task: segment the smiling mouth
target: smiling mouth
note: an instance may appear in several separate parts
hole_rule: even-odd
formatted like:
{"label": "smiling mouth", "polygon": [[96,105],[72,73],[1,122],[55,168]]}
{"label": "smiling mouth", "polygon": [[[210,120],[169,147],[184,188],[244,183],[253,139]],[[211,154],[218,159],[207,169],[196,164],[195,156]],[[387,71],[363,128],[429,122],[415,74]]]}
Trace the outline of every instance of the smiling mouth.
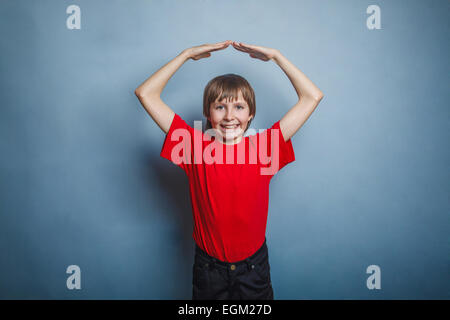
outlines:
{"label": "smiling mouth", "polygon": [[237,124],[235,125],[220,125],[221,127],[222,128],[231,130],[229,129],[235,129],[239,127],[239,125]]}

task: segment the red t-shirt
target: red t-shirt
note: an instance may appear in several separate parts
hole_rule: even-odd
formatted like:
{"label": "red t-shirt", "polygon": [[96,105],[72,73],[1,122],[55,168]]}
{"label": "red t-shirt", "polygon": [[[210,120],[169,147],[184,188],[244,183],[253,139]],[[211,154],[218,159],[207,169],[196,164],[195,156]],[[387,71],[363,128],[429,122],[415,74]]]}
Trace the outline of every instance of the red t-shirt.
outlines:
{"label": "red t-shirt", "polygon": [[193,238],[197,245],[208,254],[222,261],[231,262],[240,261],[254,254],[264,243],[268,212],[269,190],[269,183],[276,172],[295,159],[291,139],[285,142],[280,129],[278,121],[268,130],[249,136],[243,137],[239,143],[232,145],[225,145],[210,135],[189,125],[176,113],[166,136],[160,155],[183,169],[188,177],[194,225]]}

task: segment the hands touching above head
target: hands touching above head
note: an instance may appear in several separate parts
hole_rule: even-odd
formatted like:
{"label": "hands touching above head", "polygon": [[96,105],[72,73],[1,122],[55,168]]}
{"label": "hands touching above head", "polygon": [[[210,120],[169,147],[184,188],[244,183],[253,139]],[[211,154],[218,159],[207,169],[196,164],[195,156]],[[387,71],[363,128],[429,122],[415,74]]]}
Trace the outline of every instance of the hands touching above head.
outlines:
{"label": "hands touching above head", "polygon": [[259,59],[263,61],[267,61],[274,58],[278,52],[278,50],[270,48],[265,47],[246,44],[241,42],[237,42],[229,40],[213,44],[205,44],[186,49],[185,51],[189,59],[197,60],[211,56],[211,52],[226,49],[231,43],[235,49],[242,52],[247,53],[253,58]]}
{"label": "hands touching above head", "polygon": [[285,72],[298,94],[299,100],[283,117],[280,121],[280,128],[285,141],[288,141],[293,134],[295,134],[312,113],[319,103],[323,96],[321,90],[300,70],[285,57],[281,54],[280,50],[228,40],[213,44],[205,44],[185,49],[174,58],[163,66],[142,83],[139,87],[135,89],[135,93],[146,110],[149,114],[165,133],[168,132],[175,114],[172,109],[161,100],[161,94],[168,81],[179,68],[189,59],[197,60],[211,56],[211,52],[226,49],[230,44],[237,50],[249,54],[250,57],[266,61],[272,60]]}
{"label": "hands touching above head", "polygon": [[283,137],[286,142],[293,136],[308,119],[319,103],[324,96],[322,92],[307,76],[276,49],[228,40],[214,44],[205,44],[183,50],[182,60],[183,62],[189,59],[198,60],[202,58],[210,57],[212,51],[222,50],[226,48],[231,44],[236,50],[249,54],[250,57],[266,61],[272,60],[282,69],[289,79],[296,90],[299,100],[283,117],[280,121],[280,127]]}
{"label": "hands touching above head", "polygon": [[260,46],[252,45],[240,42],[233,42],[233,47],[237,50],[247,53],[253,58],[256,58],[265,61],[267,61],[272,59],[280,52],[276,49]]}

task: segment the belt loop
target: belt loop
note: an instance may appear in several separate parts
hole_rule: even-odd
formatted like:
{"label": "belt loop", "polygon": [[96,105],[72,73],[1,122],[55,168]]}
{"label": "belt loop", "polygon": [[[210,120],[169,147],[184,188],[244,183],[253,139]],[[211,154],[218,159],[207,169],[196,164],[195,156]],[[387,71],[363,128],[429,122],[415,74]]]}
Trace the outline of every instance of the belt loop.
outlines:
{"label": "belt loop", "polygon": [[210,260],[210,268],[211,270],[216,268],[215,267],[216,262],[214,258],[208,260]]}
{"label": "belt loop", "polygon": [[247,264],[247,267],[250,272],[252,265],[252,264],[249,258],[245,259],[245,260]]}

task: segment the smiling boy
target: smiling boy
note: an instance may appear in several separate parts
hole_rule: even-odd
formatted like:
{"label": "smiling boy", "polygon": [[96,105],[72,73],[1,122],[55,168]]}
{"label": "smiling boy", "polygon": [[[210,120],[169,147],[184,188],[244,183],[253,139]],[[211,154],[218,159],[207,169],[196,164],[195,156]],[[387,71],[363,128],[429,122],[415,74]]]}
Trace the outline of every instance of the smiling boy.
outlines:
{"label": "smiling boy", "polygon": [[[196,246],[193,270],[193,299],[273,299],[273,293],[265,234],[268,211],[269,185],[274,174],[295,159],[291,138],[311,115],[323,97],[322,92],[297,68],[276,49],[228,41],[215,44],[207,44],[187,49],[147,79],[135,92],[144,108],[166,134],[160,155],[178,165],[188,175],[194,225],[193,236]],[[161,100],[160,95],[167,82],[184,62],[209,57],[213,51],[222,50],[231,45],[237,50],[263,61],[275,61],[287,75],[298,94],[299,100],[283,117],[268,129],[251,136],[244,136],[256,113],[255,97],[253,89],[243,77],[233,74],[219,76],[209,81],[204,91],[203,113],[207,119],[206,132],[193,128]]]}

